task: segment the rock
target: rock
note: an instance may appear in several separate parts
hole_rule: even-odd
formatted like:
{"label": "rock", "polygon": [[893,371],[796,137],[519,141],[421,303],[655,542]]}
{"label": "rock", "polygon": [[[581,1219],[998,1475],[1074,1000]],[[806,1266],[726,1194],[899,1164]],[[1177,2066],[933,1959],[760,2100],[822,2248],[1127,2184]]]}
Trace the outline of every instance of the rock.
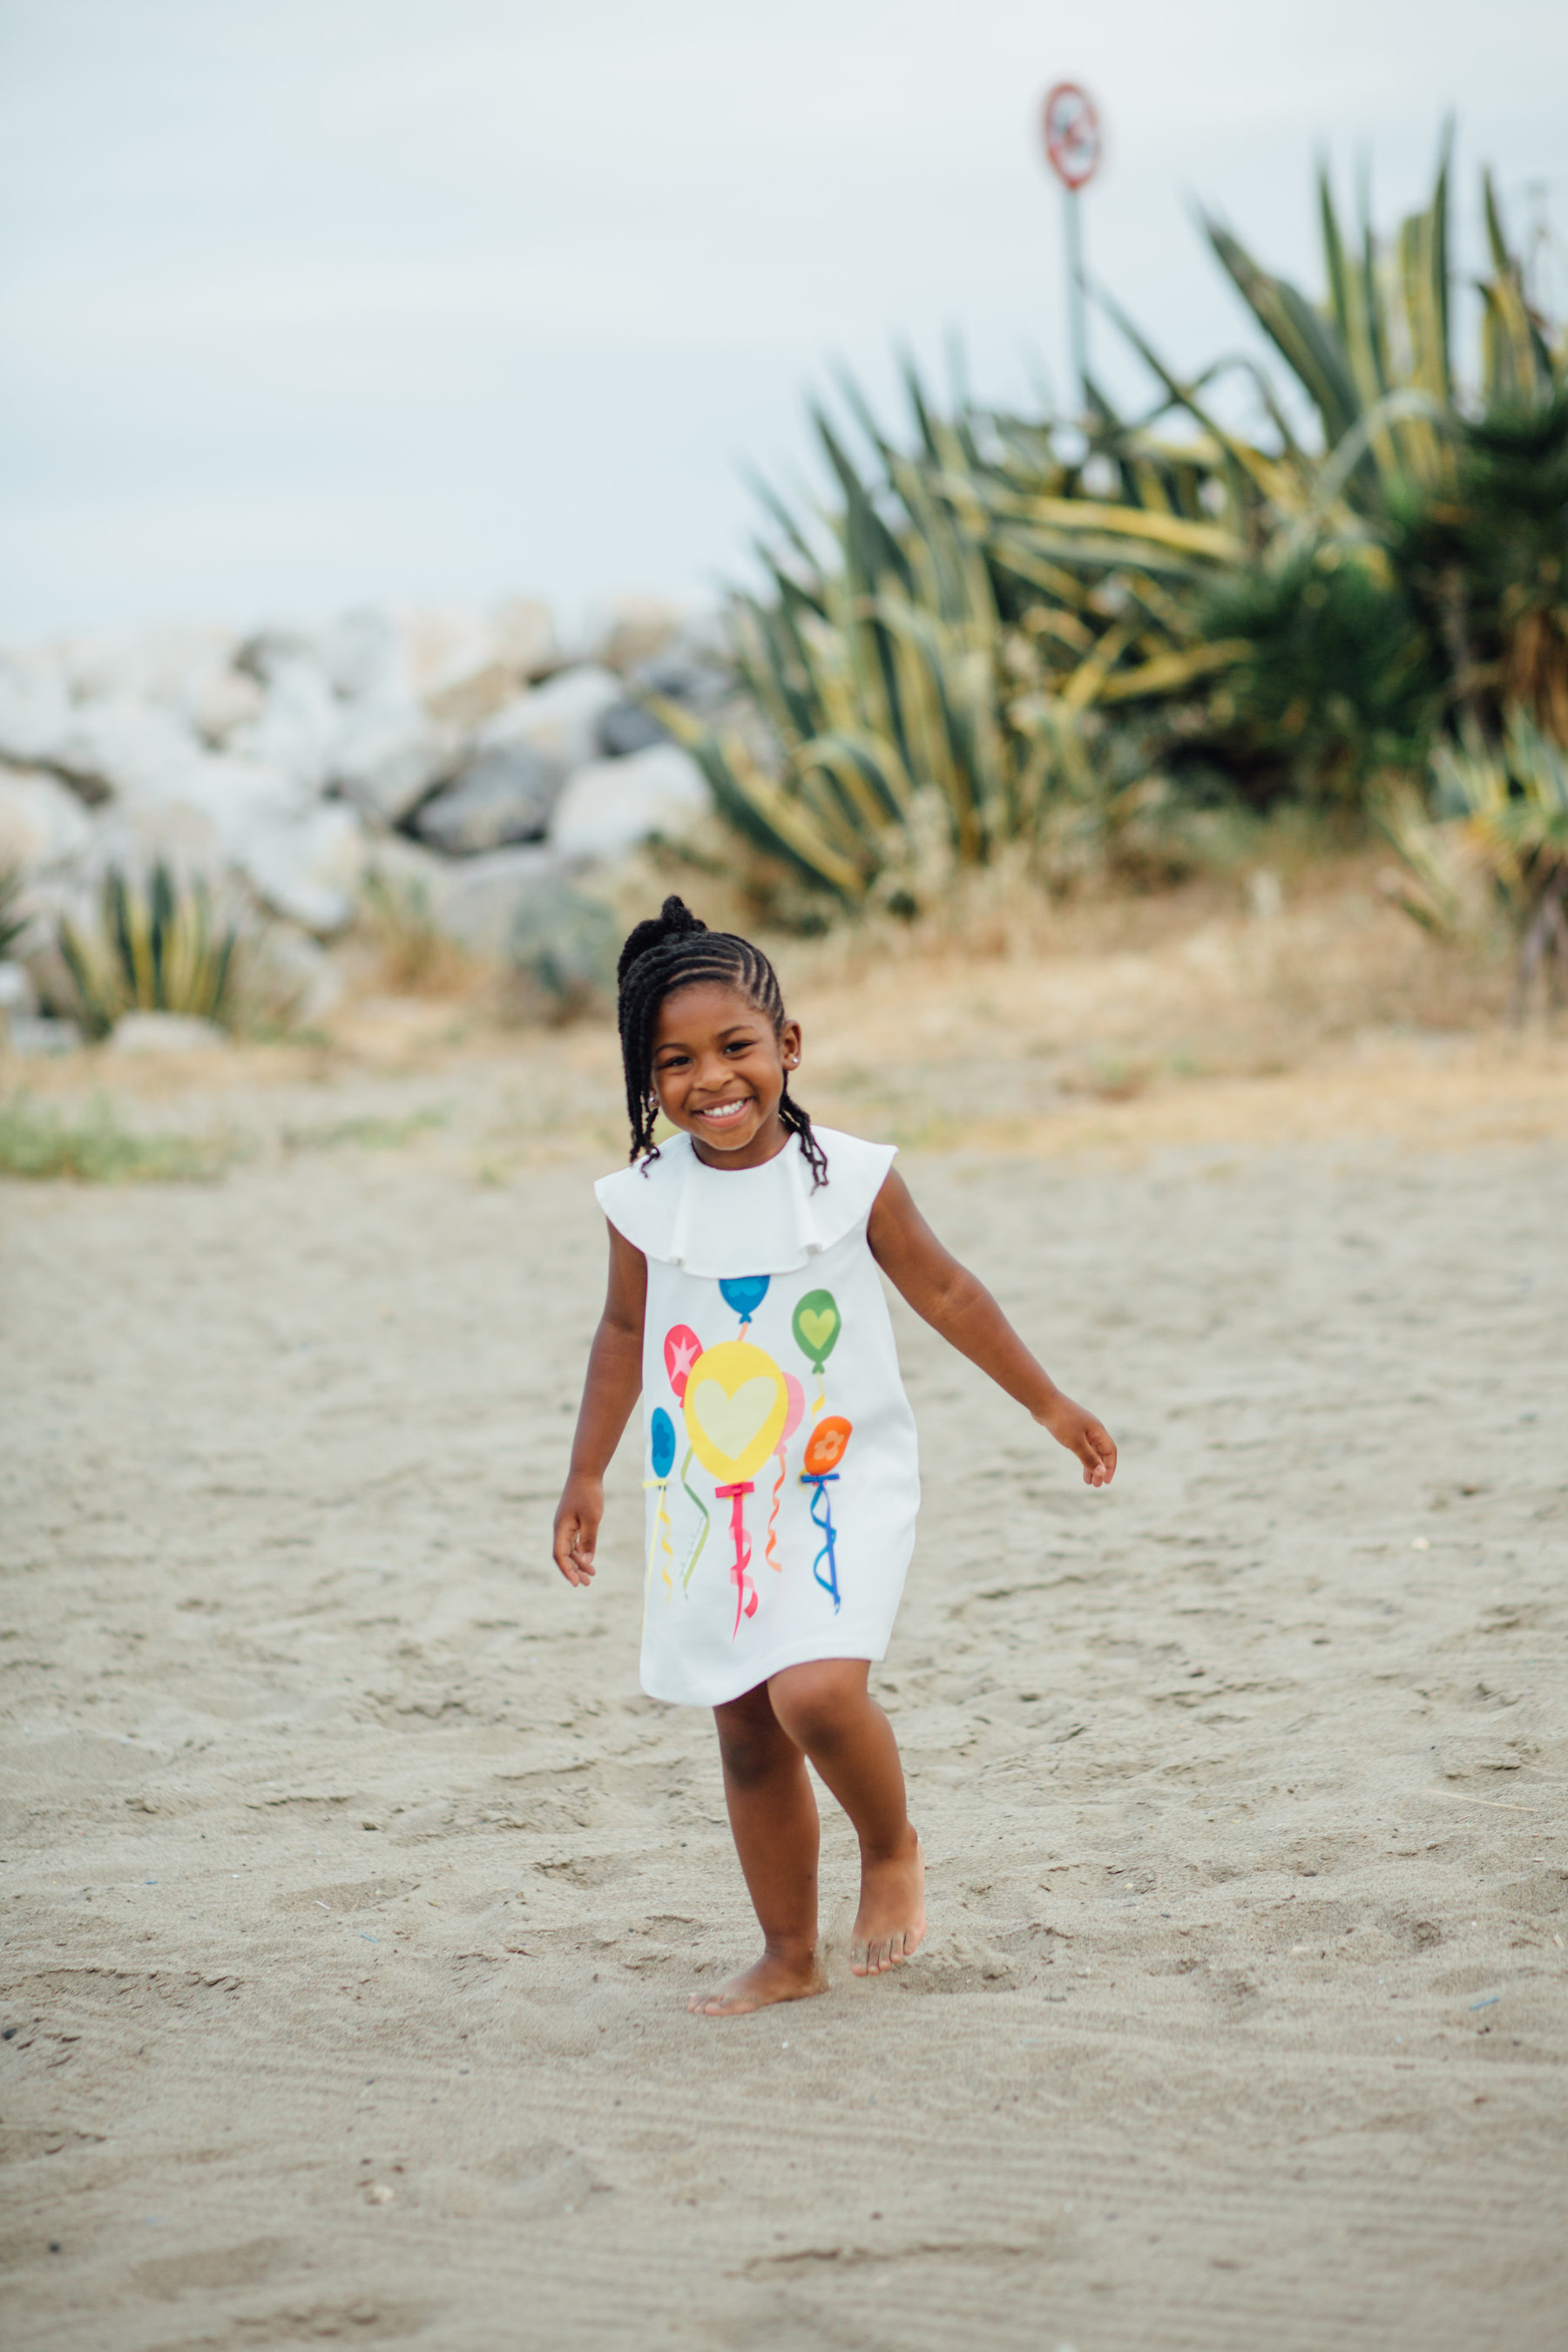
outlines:
{"label": "rock", "polygon": [[226,1047],[230,1040],[219,1024],[195,1016],[159,1011],[133,1011],[121,1015],[106,1042],[109,1049],[119,1054],[182,1054],[215,1047]]}
{"label": "rock", "polygon": [[454,869],[445,858],[400,835],[376,836],[368,843],[362,887],[378,880],[395,896],[422,899],[433,911],[440,897],[453,878]]}
{"label": "rock", "polygon": [[560,781],[596,755],[599,724],[605,711],[624,698],[619,681],[605,668],[584,666],[563,671],[520,698],[487,723],[477,739],[476,754],[522,744],[547,762]]}
{"label": "rock", "polygon": [[241,841],[237,863],[265,904],[314,933],[330,934],[346,928],[354,917],[356,896],[366,856],[363,832],[353,812],[342,803],[326,803],[300,818],[255,825]]}
{"label": "rock", "polygon": [[466,658],[432,678],[421,696],[426,708],[435,718],[466,730],[473,730],[514,700],[523,681],[522,675],[509,660],[493,654],[476,663]]}
{"label": "rock", "polygon": [[506,953],[521,911],[531,904],[547,904],[561,892],[564,883],[560,861],[542,846],[531,845],[499,851],[446,869],[434,910],[441,932],[477,956]]}
{"label": "rock", "polygon": [[599,749],[606,758],[622,758],[671,740],[668,730],[641,704],[628,697],[610,707],[602,717],[598,732]]}
{"label": "rock", "polygon": [[79,1024],[70,1020],[51,1017],[12,1015],[5,1024],[4,1038],[12,1053],[22,1057],[43,1057],[62,1055],[79,1048],[84,1041]]}
{"label": "rock", "polygon": [[125,701],[151,703],[168,709],[192,725],[198,700],[217,678],[230,674],[240,646],[235,633],[218,626],[160,626],[132,632],[67,640],[54,649],[64,668],[73,698],[79,701]]}
{"label": "rock", "polygon": [[593,762],[571,776],[552,812],[548,835],[549,846],[564,861],[612,861],[656,835],[675,839],[713,805],[710,788],[693,759],[675,744],[661,744],[624,758]]}
{"label": "rock", "polygon": [[514,668],[521,677],[531,679],[542,677],[559,667],[561,656],[551,606],[538,599],[519,597],[506,600],[493,608],[489,617],[500,657]]}
{"label": "rock", "polygon": [[720,620],[711,616],[694,622],[677,638],[629,672],[630,685],[664,697],[699,714],[714,711],[732,694],[734,684],[733,664]]}
{"label": "rock", "polygon": [[16,866],[26,875],[61,869],[84,856],[91,841],[94,827],[79,798],[54,776],[40,771],[0,768],[0,871]]}
{"label": "rock", "polygon": [[652,595],[626,594],[603,601],[593,609],[584,635],[590,660],[624,672],[650,658],[679,635],[691,617],[689,608]]}
{"label": "rock", "polygon": [[319,794],[331,774],[343,726],[342,708],[325,672],[314,659],[297,655],[277,660],[268,668],[261,710],[253,722],[237,730],[231,739],[234,751],[282,772],[305,794]]}
{"label": "rock", "polygon": [[406,695],[411,691],[408,656],[404,632],[391,609],[363,605],[348,611],[310,640],[310,655],[319,663],[339,698],[348,701],[382,698],[394,692]]}
{"label": "rock", "polygon": [[[733,670],[716,620],[694,622],[651,657],[634,666],[628,672],[627,686],[667,699],[700,717],[716,716],[734,691]],[[630,694],[605,715],[601,724],[601,748],[607,756],[622,756],[670,739],[667,730],[640,700]]]}
{"label": "rock", "polygon": [[449,855],[469,855],[542,837],[563,781],[555,766],[524,741],[489,749],[462,772],[456,782],[422,805],[413,821],[416,835]]}
{"label": "rock", "polygon": [[245,992],[262,1018],[305,1027],[317,1024],[334,1009],[343,994],[343,976],[324,946],[307,932],[284,924],[272,924],[250,949],[245,964]]}
{"label": "rock", "polygon": [[7,656],[0,659],[0,759],[22,767],[55,764],[55,754],[70,730],[74,711],[62,667],[37,656]]}
{"label": "rock", "polygon": [[453,770],[460,752],[461,732],[432,716],[417,700],[400,688],[389,688],[378,697],[350,706],[344,713],[331,774],[332,783],[374,826],[390,828],[404,821]]}
{"label": "rock", "polygon": [[30,974],[23,964],[7,961],[0,961],[0,1021],[16,1016],[33,1017],[38,1011],[37,992]]}
{"label": "rock", "polygon": [[121,699],[76,707],[67,726],[39,761],[68,779],[86,800],[143,801],[182,797],[202,761],[213,757],[197,741],[192,730],[172,712],[158,706]]}
{"label": "rock", "polygon": [[198,735],[212,748],[222,748],[237,730],[258,719],[265,704],[265,689],[249,673],[227,667],[203,679],[192,698],[187,716]]}
{"label": "rock", "polygon": [[558,1017],[583,1008],[596,999],[613,998],[622,927],[609,908],[556,878],[547,888],[537,888],[519,899],[507,945],[509,960],[530,992],[542,1001],[542,1009]]}

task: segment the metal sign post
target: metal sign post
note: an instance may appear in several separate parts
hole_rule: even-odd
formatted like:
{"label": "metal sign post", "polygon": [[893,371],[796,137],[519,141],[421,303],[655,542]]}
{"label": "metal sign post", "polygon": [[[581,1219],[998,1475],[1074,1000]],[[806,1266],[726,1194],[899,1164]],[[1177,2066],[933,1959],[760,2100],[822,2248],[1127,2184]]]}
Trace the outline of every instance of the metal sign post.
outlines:
{"label": "metal sign post", "polygon": [[1079,207],[1080,191],[1093,176],[1101,160],[1102,144],[1097,110],[1088,94],[1076,84],[1062,82],[1051,88],[1043,103],[1042,122],[1047,161],[1064,185],[1069,341],[1072,365],[1081,408],[1087,413],[1089,403],[1087,337],[1082,238]]}

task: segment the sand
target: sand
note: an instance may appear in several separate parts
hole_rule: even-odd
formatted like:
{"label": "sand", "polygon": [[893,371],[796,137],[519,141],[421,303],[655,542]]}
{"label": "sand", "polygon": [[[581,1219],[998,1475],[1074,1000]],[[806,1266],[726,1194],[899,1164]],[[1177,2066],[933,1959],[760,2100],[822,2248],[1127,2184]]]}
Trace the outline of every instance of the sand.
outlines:
{"label": "sand", "polygon": [[898,1104],[843,1066],[821,1072],[824,1108],[916,1141],[902,1162],[921,1201],[1121,1444],[1117,1486],[1093,1496],[1041,1433],[900,1309],[900,1341],[922,1434],[927,1498],[909,1595],[879,1688],[897,1724],[931,1864],[929,1944],[895,1979],[851,1979],[852,1841],[824,1805],[828,1996],[738,2022],[690,2019],[685,1999],[749,1958],[756,1939],[726,1830],[710,1720],[638,1693],[638,1462],[623,1448],[597,1589],[573,1594],[550,1567],[547,1537],[604,1253],[586,1181],[616,1150],[603,1037],[452,1040],[449,1013],[370,1005],[335,1052],[115,1073],[122,1116],[237,1138],[247,1149],[213,1185],[0,1186],[0,1553],[4,1561],[4,2288],[10,2343],[67,2352],[351,2343],[468,2346],[1149,2348],[1558,2347],[1568,2305],[1568,1848],[1563,1843],[1568,1094],[1562,1045],[1377,1034],[1310,1049],[1290,1069],[1017,1097],[970,1030],[909,1045]]}

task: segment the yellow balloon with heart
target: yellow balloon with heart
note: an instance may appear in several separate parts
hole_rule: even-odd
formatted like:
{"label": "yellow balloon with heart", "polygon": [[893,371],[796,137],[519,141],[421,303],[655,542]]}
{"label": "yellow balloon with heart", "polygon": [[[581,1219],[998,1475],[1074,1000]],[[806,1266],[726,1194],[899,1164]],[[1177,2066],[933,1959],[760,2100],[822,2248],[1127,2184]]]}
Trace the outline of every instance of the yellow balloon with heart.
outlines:
{"label": "yellow balloon with heart", "polygon": [[784,1375],[767,1351],[746,1341],[736,1340],[719,1344],[704,1352],[690,1369],[682,1407],[690,1444],[703,1465],[720,1483],[734,1485],[751,1480],[776,1449],[788,1415],[788,1391]]}

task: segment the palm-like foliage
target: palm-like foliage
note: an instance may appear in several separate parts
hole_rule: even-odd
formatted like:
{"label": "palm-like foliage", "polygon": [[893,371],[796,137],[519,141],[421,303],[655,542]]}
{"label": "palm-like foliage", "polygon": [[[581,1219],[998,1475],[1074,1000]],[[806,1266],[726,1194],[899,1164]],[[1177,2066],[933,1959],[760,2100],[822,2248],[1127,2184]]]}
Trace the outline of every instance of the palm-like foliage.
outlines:
{"label": "palm-like foliage", "polygon": [[180,880],[166,862],[158,859],[144,877],[132,878],[113,868],[102,879],[97,933],[85,933],[67,918],[58,927],[60,953],[74,983],[80,1017],[91,1034],[105,1035],[123,1013],[134,1010],[185,1013],[228,1024],[235,1012],[236,957],[241,936],[238,920],[219,915],[202,879]]}
{"label": "palm-like foliage", "polygon": [[761,552],[771,593],[735,602],[737,661],[756,724],[717,734],[666,705],[660,713],[704,764],[721,807],[741,828],[847,901],[859,903],[898,856],[917,804],[942,810],[954,858],[980,863],[1005,843],[1040,839],[1069,776],[1095,769],[1100,718],[1150,722],[1176,762],[1203,755],[1258,798],[1286,789],[1356,797],[1377,769],[1418,766],[1449,709],[1484,719],[1510,695],[1568,740],[1568,365],[1530,308],[1489,181],[1483,188],[1492,253],[1481,337],[1479,415],[1460,404],[1452,362],[1447,152],[1432,199],[1384,249],[1363,220],[1354,243],[1344,236],[1326,178],[1320,184],[1327,297],[1321,306],[1260,267],[1227,229],[1207,224],[1214,249],[1317,413],[1322,448],[1305,447],[1266,376],[1245,362],[1264,420],[1253,437],[1223,421],[1216,370],[1184,383],[1121,320],[1161,384],[1158,404],[1142,419],[1121,418],[1097,393],[1083,438],[1052,424],[963,405],[942,417],[910,370],[910,446],[896,446],[846,387],[871,457],[858,460],[826,415],[816,421],[838,497],[823,537],[770,497],[775,536]]}
{"label": "palm-like foliage", "polygon": [[1082,459],[1063,457],[1053,428],[977,409],[939,419],[912,369],[907,378],[919,446],[907,454],[888,441],[849,391],[876,456],[875,470],[861,467],[825,415],[817,426],[842,496],[827,554],[819,554],[792,517],[775,506],[782,542],[763,551],[775,593],[735,602],[736,651],[741,675],[778,755],[773,765],[737,731],[721,738],[665,704],[659,713],[699,755],[725,812],[748,833],[853,903],[865,896],[922,793],[939,794],[957,858],[978,864],[1006,841],[1034,838],[1068,761],[1084,758],[1080,718],[1093,708],[1162,700],[1211,678],[1246,649],[1205,638],[1201,596],[1236,568],[1245,551],[1226,520],[1215,452],[1162,445],[1147,433],[1122,434],[1103,495],[1093,495]]}
{"label": "palm-like foliage", "polygon": [[1434,759],[1434,805],[1431,814],[1407,795],[1394,801],[1384,814],[1385,824],[1415,877],[1415,887],[1402,893],[1407,910],[1429,929],[1455,936],[1468,929],[1478,887],[1489,913],[1500,920],[1517,952],[1511,1006],[1521,1013],[1533,978],[1544,965],[1558,981],[1568,969],[1568,751],[1542,732],[1522,707],[1510,711],[1501,746],[1494,750],[1471,730],[1467,740],[1439,745]]}
{"label": "palm-like foliage", "polygon": [[20,867],[0,866],[0,961],[4,959],[29,928],[29,919],[23,908],[24,877]]}

